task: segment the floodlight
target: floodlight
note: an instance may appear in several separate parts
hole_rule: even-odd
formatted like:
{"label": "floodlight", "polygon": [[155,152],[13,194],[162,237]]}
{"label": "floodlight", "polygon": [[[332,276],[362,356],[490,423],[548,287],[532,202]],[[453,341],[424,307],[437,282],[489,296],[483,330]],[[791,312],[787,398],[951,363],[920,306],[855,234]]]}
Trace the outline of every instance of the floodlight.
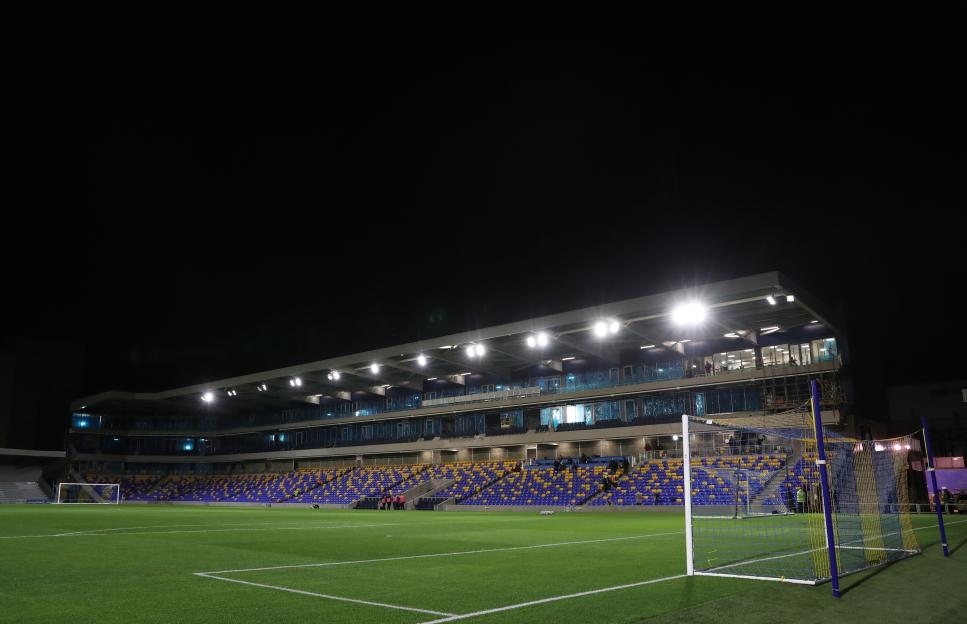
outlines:
{"label": "floodlight", "polygon": [[795,301],[795,299],[794,295],[790,295],[792,294],[786,296],[786,301],[791,303]]}
{"label": "floodlight", "polygon": [[593,329],[594,334],[598,337],[605,337],[608,332],[608,325],[604,320],[598,321],[594,324]]}
{"label": "floodlight", "polygon": [[528,347],[532,348],[536,347],[537,343],[535,336],[531,335],[526,338],[526,343]]}
{"label": "floodlight", "polygon": [[549,340],[547,334],[543,332],[539,332],[536,339],[538,345],[542,347],[547,345]]}
{"label": "floodlight", "polygon": [[465,351],[466,355],[470,358],[474,358],[475,352],[474,345],[468,345],[465,349]]}
{"label": "floodlight", "polygon": [[775,298],[770,295],[766,297],[766,301],[767,301],[769,305],[776,305],[776,301]]}
{"label": "floodlight", "polygon": [[705,307],[702,304],[695,302],[680,305],[672,310],[672,319],[675,324],[682,325],[695,325],[699,324],[705,319],[706,313]]}
{"label": "floodlight", "polygon": [[485,352],[485,348],[482,344],[479,344],[475,345],[475,353],[478,357],[483,356]]}
{"label": "floodlight", "polygon": [[672,437],[673,441],[678,441],[679,437],[677,434],[674,434]]}
{"label": "floodlight", "polygon": [[608,329],[611,334],[614,334],[618,332],[620,326],[618,322],[613,320],[612,320],[609,325]]}
{"label": "floodlight", "polygon": [[210,391],[208,391],[203,394],[201,398],[204,402],[209,403],[213,402],[214,400],[214,394]]}
{"label": "floodlight", "polygon": [[379,364],[374,362],[375,363],[372,363],[370,367],[370,371],[374,374],[378,373],[380,368]]}
{"label": "floodlight", "polygon": [[417,358],[417,361],[420,366],[425,366],[427,363],[427,359],[424,354],[419,354]]}

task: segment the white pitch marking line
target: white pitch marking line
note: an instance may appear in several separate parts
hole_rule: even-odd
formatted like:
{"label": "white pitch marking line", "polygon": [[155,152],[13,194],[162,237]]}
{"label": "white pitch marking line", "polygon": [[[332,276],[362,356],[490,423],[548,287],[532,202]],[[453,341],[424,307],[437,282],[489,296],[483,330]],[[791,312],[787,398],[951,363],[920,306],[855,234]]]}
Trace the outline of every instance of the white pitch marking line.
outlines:
{"label": "white pitch marking line", "polygon": [[449,613],[390,604],[311,592],[280,586],[257,583],[235,579],[221,577],[208,573],[193,573],[194,575],[210,579],[287,592],[314,597],[393,609],[424,613],[434,615],[451,616],[455,614]]}
{"label": "white pitch marking line", "polygon": [[222,574],[267,571],[286,569],[323,567],[405,560],[431,558],[523,550],[554,547],[630,540],[681,534],[681,531],[621,537],[542,544],[525,546],[507,547],[462,551],[423,554],[362,560],[357,560],[304,564],[297,564],[255,568],[223,570],[195,574]]}
{"label": "white pitch marking line", "polygon": [[[373,524],[331,525],[279,526],[263,526],[244,528],[245,525],[235,528],[158,531],[131,531],[123,533],[107,533],[103,531],[118,531],[126,529],[101,529],[96,532],[81,532],[35,535],[0,536],[0,539],[19,539],[57,537],[86,537],[107,536],[116,537],[128,535],[156,535],[183,533],[205,533],[243,531],[269,531],[292,530],[311,530],[382,527],[403,525],[405,523],[377,523]],[[185,525],[189,526],[210,526],[208,525]]]}
{"label": "white pitch marking line", "polygon": [[480,611],[464,614],[460,614],[420,623],[421,624],[438,624],[522,608],[536,605],[608,592],[644,586],[685,578],[684,574],[672,576],[616,586],[552,597]]}
{"label": "white pitch marking line", "polygon": [[[131,531],[138,529],[177,527],[205,527],[214,526],[211,524],[173,524],[169,525],[150,525],[142,526],[109,528],[51,534],[19,535],[0,536],[0,539],[22,539],[56,537],[67,537],[91,535],[96,535],[112,531]],[[343,526],[319,525],[301,525],[297,527],[282,527],[270,522],[260,523],[226,523],[213,525],[220,527],[238,526],[243,527],[267,527],[254,530],[276,530],[284,528],[291,530],[302,530],[320,528],[344,528]],[[497,522],[518,522],[532,519],[528,518],[500,518],[488,519],[472,518],[461,522],[460,526],[482,522],[492,523]],[[406,523],[372,523],[374,524],[356,525],[351,526],[371,527],[380,526],[399,526]],[[326,514],[325,517],[331,519],[344,519],[346,515],[334,514]],[[132,532],[123,534],[140,535],[158,533],[166,533],[161,531],[151,531],[139,533]],[[447,524],[452,527],[452,522],[428,522],[423,526]],[[236,508],[209,508],[208,514],[212,511],[222,511]],[[219,531],[223,529],[207,529],[203,531],[189,531],[192,532],[206,532]],[[282,524],[292,524],[291,521]]]}

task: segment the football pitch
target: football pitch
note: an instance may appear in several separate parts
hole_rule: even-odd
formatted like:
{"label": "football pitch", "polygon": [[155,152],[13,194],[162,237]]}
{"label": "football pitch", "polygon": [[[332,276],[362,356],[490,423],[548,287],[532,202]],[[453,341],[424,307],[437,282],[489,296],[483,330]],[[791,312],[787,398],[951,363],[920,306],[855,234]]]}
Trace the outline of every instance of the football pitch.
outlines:
{"label": "football pitch", "polygon": [[947,516],[951,558],[942,558],[935,516],[913,517],[923,554],[887,566],[842,578],[843,598],[831,598],[828,583],[815,587],[725,578],[685,577],[683,519],[681,512],[627,513],[572,513],[541,516],[537,513],[346,511],[176,506],[102,506],[0,505],[0,622],[204,622],[371,622],[408,624],[453,622],[616,623],[643,622],[940,622],[963,618],[967,605],[967,519]]}

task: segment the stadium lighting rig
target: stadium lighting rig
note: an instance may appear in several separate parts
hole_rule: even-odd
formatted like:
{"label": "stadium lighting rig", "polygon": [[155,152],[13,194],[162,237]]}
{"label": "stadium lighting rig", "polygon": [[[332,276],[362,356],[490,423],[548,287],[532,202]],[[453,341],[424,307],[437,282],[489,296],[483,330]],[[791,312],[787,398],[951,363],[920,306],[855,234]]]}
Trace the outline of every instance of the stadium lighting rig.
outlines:
{"label": "stadium lighting rig", "polygon": [[481,344],[471,344],[466,346],[465,351],[467,357],[472,359],[476,357],[482,357],[486,352],[485,347]]}
{"label": "stadium lighting rig", "polygon": [[599,338],[603,338],[609,335],[616,334],[620,328],[620,324],[617,320],[611,319],[602,319],[595,322],[592,329],[595,336]]}
{"label": "stadium lighting rig", "polygon": [[300,377],[294,377],[289,380],[289,385],[292,387],[301,387],[302,385],[302,381]]}
{"label": "stadium lighting rig", "polygon": [[427,363],[427,359],[425,355],[421,354],[419,354],[417,358],[417,362],[419,366],[424,367]]}
{"label": "stadium lighting rig", "polygon": [[707,309],[703,304],[696,302],[688,302],[690,303],[681,304],[672,309],[671,315],[672,321],[677,325],[699,325],[705,320],[707,313]]}
{"label": "stadium lighting rig", "polygon": [[527,346],[531,348],[540,347],[546,347],[549,341],[548,335],[544,332],[538,332],[538,333],[527,336],[526,342]]}
{"label": "stadium lighting rig", "polygon": [[336,381],[340,380],[341,376],[342,375],[338,372],[340,371],[333,370],[328,373],[327,378],[330,381]]}
{"label": "stadium lighting rig", "polygon": [[210,391],[207,391],[201,396],[201,400],[206,403],[210,403],[209,404],[213,402],[215,398],[214,393]]}
{"label": "stadium lighting rig", "polygon": [[375,362],[370,365],[369,369],[372,374],[378,374],[378,373],[380,369],[380,365]]}

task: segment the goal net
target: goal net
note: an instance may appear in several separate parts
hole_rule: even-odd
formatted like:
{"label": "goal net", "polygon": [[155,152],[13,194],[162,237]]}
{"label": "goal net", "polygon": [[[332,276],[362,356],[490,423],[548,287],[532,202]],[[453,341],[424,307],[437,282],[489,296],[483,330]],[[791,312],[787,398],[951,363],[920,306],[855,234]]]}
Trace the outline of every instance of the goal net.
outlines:
{"label": "goal net", "polygon": [[55,502],[59,504],[118,504],[120,500],[120,484],[74,483],[59,483]]}
{"label": "goal net", "polygon": [[809,402],[796,411],[724,421],[683,415],[683,462],[688,574],[735,577],[812,584],[833,580],[834,595],[838,595],[837,577],[893,561],[921,552],[911,522],[908,495],[908,453],[921,450],[917,439],[911,436],[887,440],[855,440],[815,427],[819,414]]}

